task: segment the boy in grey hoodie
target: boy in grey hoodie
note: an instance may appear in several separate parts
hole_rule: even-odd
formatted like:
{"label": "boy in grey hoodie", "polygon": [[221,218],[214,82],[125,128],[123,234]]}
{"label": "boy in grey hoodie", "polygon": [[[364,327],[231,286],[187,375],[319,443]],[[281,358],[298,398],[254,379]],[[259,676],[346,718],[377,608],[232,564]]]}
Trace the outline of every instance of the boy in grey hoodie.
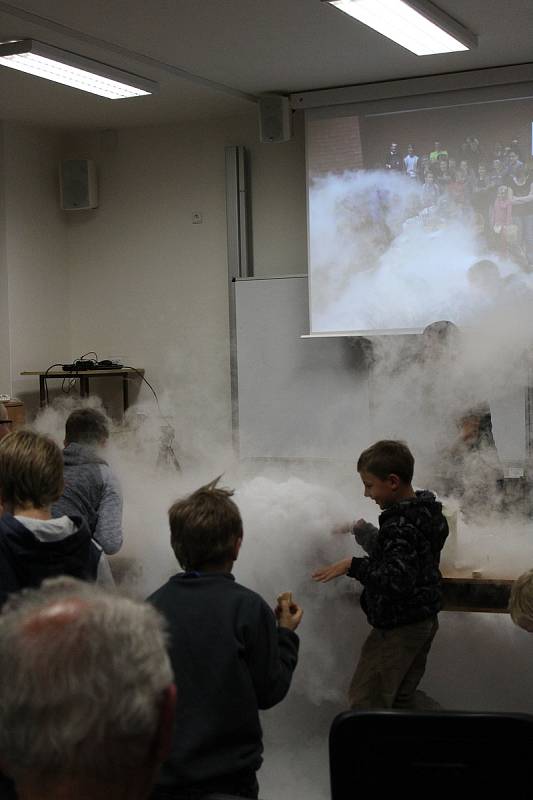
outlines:
{"label": "boy in grey hoodie", "polygon": [[52,510],[53,516],[68,515],[78,515],[86,520],[91,534],[107,554],[114,554],[120,549],[123,540],[122,525],[122,494],[119,482],[101,453],[109,438],[109,427],[106,417],[100,411],[90,408],[83,408],[72,411],[66,422],[65,438],[63,455],[64,465],[64,488],[62,496],[53,505]]}

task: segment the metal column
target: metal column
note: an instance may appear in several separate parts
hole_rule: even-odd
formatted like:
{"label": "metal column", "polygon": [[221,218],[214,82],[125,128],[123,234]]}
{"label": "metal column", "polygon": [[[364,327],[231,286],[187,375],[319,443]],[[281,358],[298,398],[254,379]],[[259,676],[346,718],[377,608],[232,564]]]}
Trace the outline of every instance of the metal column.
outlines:
{"label": "metal column", "polygon": [[231,393],[233,443],[236,453],[239,448],[238,382],[237,367],[236,316],[235,301],[235,279],[253,276],[253,268],[251,228],[251,198],[248,156],[243,146],[227,146],[225,151],[227,242],[230,349]]}

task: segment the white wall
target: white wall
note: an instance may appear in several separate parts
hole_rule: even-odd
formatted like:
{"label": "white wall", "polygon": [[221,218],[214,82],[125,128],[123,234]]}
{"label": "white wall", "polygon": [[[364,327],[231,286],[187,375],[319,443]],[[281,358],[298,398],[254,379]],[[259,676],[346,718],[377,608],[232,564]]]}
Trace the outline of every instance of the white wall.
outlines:
{"label": "white wall", "polygon": [[[8,285],[7,297],[9,322],[11,393],[24,399],[29,405],[30,411],[37,403],[38,378],[21,378],[19,373],[24,370],[43,370],[55,361],[62,361],[69,353],[70,314],[68,297],[67,230],[64,213],[59,210],[58,169],[63,138],[56,132],[18,124],[4,123],[3,178],[5,197],[4,230],[5,262]],[[2,258],[0,254],[0,281],[2,274]],[[0,308],[4,313],[5,297]]]}
{"label": "white wall", "polygon": [[308,273],[307,240],[305,151],[303,115],[295,114],[295,134],[292,142],[279,144],[260,144],[257,140],[257,122],[254,113],[241,140],[235,140],[232,144],[245,144],[251,152],[252,184],[252,209],[254,256],[254,270],[256,276],[270,276]]}
{"label": "white wall", "polygon": [[[108,140],[96,134],[71,139],[69,157],[91,157],[97,162],[101,203],[96,211],[69,214],[68,227],[73,356],[95,349],[101,357],[122,356],[129,365],[144,367],[148,377],[165,401],[165,410],[175,414],[179,442],[188,452],[198,452],[230,441],[229,337],[225,197],[225,145],[244,144],[251,153],[254,256],[257,274],[295,273],[307,270],[303,125],[298,123],[296,139],[280,145],[260,145],[258,139],[256,108],[246,115],[190,125],[118,131],[116,147],[109,153]],[[192,225],[192,212],[201,212],[203,224]],[[145,386],[140,398],[151,397]],[[210,444],[202,442],[205,433]]]}
{"label": "white wall", "polygon": [[5,193],[5,164],[4,141],[4,124],[0,122],[0,393],[11,394],[10,332],[9,323],[8,284],[6,242]]}

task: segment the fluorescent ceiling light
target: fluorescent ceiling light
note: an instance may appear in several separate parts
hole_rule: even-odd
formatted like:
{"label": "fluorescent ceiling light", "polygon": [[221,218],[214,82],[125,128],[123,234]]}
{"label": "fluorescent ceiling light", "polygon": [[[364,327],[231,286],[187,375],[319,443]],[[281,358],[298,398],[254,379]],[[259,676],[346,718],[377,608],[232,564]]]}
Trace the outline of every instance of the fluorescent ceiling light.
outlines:
{"label": "fluorescent ceiling light", "polygon": [[467,50],[477,46],[477,37],[463,26],[438,8],[429,0],[363,0],[325,0],[338,9],[360,21],[409,50],[417,55],[426,55]]}
{"label": "fluorescent ceiling light", "polygon": [[30,39],[13,41],[0,44],[0,65],[8,67],[111,99],[119,99],[150,94],[158,89],[157,83],[88,58]]}

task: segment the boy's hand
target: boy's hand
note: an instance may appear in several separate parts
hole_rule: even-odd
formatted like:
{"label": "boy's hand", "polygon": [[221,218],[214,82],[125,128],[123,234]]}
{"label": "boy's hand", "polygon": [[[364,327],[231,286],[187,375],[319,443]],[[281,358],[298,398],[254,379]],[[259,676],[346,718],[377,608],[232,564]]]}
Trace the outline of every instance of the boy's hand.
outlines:
{"label": "boy's hand", "polygon": [[292,592],[284,592],[279,595],[277,599],[277,605],[274,612],[278,622],[278,626],[286,628],[290,630],[295,631],[301,621],[303,614],[303,610],[293,601]]}
{"label": "boy's hand", "polygon": [[346,574],[351,566],[352,558],[347,558],[333,564],[322,568],[313,573],[312,578],[318,582],[326,582]]}
{"label": "boy's hand", "polygon": [[338,524],[333,527],[331,532],[335,535],[340,534],[349,534],[353,533],[356,528],[364,526],[368,524],[365,519],[360,519],[355,522],[345,522]]}
{"label": "boy's hand", "polygon": [[331,533],[335,535],[340,534],[348,534],[352,532],[353,524],[352,522],[345,522],[338,524],[333,527]]}

